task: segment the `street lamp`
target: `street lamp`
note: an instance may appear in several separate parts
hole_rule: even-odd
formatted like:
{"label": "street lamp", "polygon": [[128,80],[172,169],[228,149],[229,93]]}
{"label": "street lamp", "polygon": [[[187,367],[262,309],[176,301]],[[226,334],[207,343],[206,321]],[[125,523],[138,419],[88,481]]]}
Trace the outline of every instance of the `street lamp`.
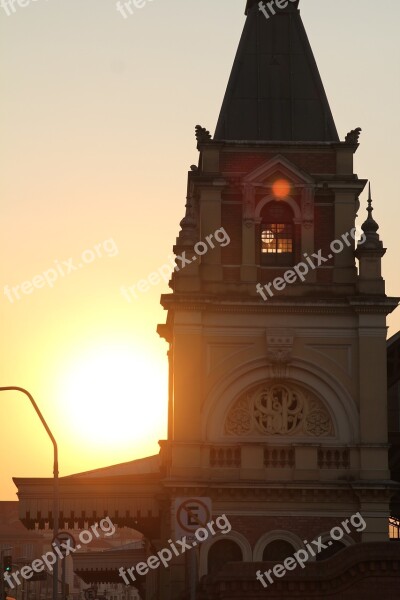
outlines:
{"label": "street lamp", "polygon": [[[29,399],[41,421],[52,442],[54,450],[53,472],[54,478],[53,512],[53,530],[54,538],[58,535],[59,519],[59,501],[58,478],[59,471],[58,470],[58,449],[56,441],[41,412],[31,394],[24,388],[13,386],[8,387],[0,387],[0,392],[4,391],[17,391],[26,395]],[[53,600],[57,600],[58,594],[58,560],[55,561],[53,573]],[[2,572],[1,575],[3,577]]]}

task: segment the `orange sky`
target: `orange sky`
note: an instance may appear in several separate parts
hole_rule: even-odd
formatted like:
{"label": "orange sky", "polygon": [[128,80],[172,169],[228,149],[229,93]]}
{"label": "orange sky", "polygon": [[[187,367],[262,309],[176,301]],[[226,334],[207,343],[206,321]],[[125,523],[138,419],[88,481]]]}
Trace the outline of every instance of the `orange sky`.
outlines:
{"label": "orange sky", "polygon": [[[169,289],[162,282],[130,302],[121,294],[121,286],[131,286],[168,262],[184,211],[187,169],[198,161],[193,128],[198,123],[213,131],[242,28],[245,0],[153,0],[124,20],[116,10],[114,0],[37,0],[8,17],[0,7],[1,68],[4,91],[1,100],[1,200],[0,213],[1,342],[0,385],[23,385],[33,393],[59,442],[61,476],[158,452],[157,440],[166,436],[167,346],[155,333],[157,323],[166,319],[158,298]],[[359,125],[364,129],[355,162],[358,175],[372,180],[376,220],[388,252],[383,262],[389,295],[400,295],[399,268],[398,201],[392,180],[398,169],[399,44],[397,31],[400,14],[399,0],[301,0],[302,16],[312,44],[341,137]],[[51,445],[27,400],[15,394],[1,394],[2,451],[5,458],[0,473],[0,500],[16,498],[11,476],[50,476],[52,471]],[[400,329],[400,310],[390,318],[391,334]],[[20,286],[10,299],[5,293],[5,286]],[[52,287],[40,277],[53,278]],[[365,194],[360,215],[364,220]]]}

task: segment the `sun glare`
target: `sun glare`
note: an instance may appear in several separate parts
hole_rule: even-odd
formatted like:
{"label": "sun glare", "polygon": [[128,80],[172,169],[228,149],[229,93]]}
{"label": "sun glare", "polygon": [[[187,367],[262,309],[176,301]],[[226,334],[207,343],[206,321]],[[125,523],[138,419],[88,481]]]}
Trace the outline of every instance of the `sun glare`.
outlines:
{"label": "sun glare", "polygon": [[281,199],[285,198],[289,195],[291,191],[291,187],[289,182],[287,180],[283,179],[277,179],[272,186],[272,190],[275,197],[279,199]]}
{"label": "sun glare", "polygon": [[146,442],[153,436],[158,440],[165,421],[167,397],[167,369],[144,353],[123,345],[96,348],[77,357],[67,370],[60,384],[60,405],[67,407],[65,418],[69,421],[67,426],[73,430],[75,436],[79,437],[79,443],[85,442],[88,447],[98,445],[112,449],[119,447],[127,447]]}

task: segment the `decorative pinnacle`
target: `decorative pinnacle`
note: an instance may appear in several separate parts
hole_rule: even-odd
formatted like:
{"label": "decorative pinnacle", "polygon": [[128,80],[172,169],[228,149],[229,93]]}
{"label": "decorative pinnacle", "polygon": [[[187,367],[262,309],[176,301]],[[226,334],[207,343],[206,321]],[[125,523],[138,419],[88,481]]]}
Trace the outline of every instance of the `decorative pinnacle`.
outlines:
{"label": "decorative pinnacle", "polygon": [[372,210],[373,212],[372,203],[371,188],[371,184],[369,181],[369,187],[368,202],[368,206],[367,210],[369,214],[369,216],[372,216]]}
{"label": "decorative pinnacle", "polygon": [[372,215],[373,210],[372,203],[371,187],[371,183],[369,181],[368,207],[367,208],[368,216],[366,220],[362,225],[362,229],[366,235],[371,234],[376,234],[379,228],[379,226],[373,218]]}
{"label": "decorative pinnacle", "polygon": [[197,223],[196,222],[196,221],[193,204],[191,195],[187,197],[187,202],[185,206],[186,210],[186,214],[184,218],[181,223],[181,225],[183,221],[185,227],[190,227],[195,228]]}
{"label": "decorative pinnacle", "polygon": [[186,210],[185,217],[180,221],[181,230],[179,234],[178,238],[181,243],[185,242],[187,246],[188,245],[195,244],[197,240],[195,235],[197,223],[194,209],[193,204],[193,200],[191,196],[187,196]]}

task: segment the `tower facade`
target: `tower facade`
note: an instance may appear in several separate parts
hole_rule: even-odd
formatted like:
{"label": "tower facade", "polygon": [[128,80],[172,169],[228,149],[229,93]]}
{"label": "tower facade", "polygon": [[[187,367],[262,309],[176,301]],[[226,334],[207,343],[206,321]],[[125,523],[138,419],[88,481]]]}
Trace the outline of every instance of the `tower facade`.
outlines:
{"label": "tower facade", "polygon": [[[385,252],[372,216],[371,195],[367,219],[358,234],[355,223],[366,181],[355,174],[353,163],[361,130],[355,129],[340,141],[323,86],[300,16],[298,2],[288,2],[267,19],[256,2],[247,2],[246,21],[214,136],[201,126],[195,128],[200,161],[188,174],[186,213],[174,248],[178,267],[171,280],[172,293],[161,298],[169,317],[158,331],[170,344],[169,436],[161,451],[165,477],[164,483],[171,506],[175,497],[209,497],[214,517],[225,513],[233,528],[226,536],[217,535],[200,546],[198,561],[198,577],[213,573],[227,560],[245,561],[282,560],[318,536],[326,540],[331,530],[358,512],[363,517],[364,527],[349,527],[330,547],[331,554],[356,543],[388,540],[389,503],[392,492],[388,462],[386,350],[386,318],[399,302],[386,296],[380,263]],[[179,562],[164,578],[165,594],[184,588],[185,565]]]}

